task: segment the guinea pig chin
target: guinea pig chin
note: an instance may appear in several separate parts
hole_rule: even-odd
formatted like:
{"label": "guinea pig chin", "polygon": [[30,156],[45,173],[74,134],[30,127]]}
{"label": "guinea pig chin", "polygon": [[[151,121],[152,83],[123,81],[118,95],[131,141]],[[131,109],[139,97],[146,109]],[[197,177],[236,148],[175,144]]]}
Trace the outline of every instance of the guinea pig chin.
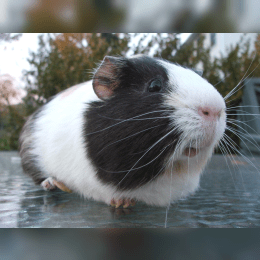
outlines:
{"label": "guinea pig chin", "polygon": [[197,155],[202,151],[210,150],[213,149],[222,137],[225,129],[225,122],[224,118],[220,118],[218,121],[204,122],[206,121],[202,118],[199,122],[194,119],[194,123],[191,118],[190,121],[186,126],[182,125],[183,135],[185,139],[183,143],[182,150],[182,154],[188,157],[193,157]]}
{"label": "guinea pig chin", "polygon": [[203,141],[197,140],[196,141],[196,142],[192,144],[190,144],[184,147],[183,150],[182,154],[188,157],[193,157],[198,155],[201,151],[205,151],[211,148],[214,142],[213,139],[211,140],[206,140],[208,141],[202,140]]}

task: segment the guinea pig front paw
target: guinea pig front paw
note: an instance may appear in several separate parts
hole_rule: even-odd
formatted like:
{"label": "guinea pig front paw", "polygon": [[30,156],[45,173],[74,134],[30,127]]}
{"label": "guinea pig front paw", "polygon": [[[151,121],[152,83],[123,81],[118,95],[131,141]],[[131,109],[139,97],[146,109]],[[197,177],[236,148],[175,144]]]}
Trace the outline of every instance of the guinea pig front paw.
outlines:
{"label": "guinea pig front paw", "polygon": [[48,178],[41,182],[41,186],[42,186],[44,190],[49,191],[56,189],[57,187],[53,182],[54,178],[52,177],[48,177]]}
{"label": "guinea pig front paw", "polygon": [[110,203],[111,206],[117,208],[119,208],[121,206],[124,208],[128,208],[130,206],[134,206],[136,203],[137,202],[133,199],[115,199],[113,198]]}
{"label": "guinea pig front paw", "polygon": [[41,183],[41,185],[44,189],[45,190],[53,190],[57,188],[58,188],[63,191],[65,192],[72,193],[72,189],[71,191],[63,182],[58,181],[54,178],[53,177],[49,177]]}

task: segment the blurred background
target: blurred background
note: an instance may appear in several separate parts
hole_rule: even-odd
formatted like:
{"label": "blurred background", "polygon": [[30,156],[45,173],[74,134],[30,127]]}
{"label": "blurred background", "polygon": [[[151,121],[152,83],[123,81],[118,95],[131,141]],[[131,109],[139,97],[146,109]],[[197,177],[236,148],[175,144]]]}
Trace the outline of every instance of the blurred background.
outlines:
{"label": "blurred background", "polygon": [[169,0],[154,1],[144,0],[69,0],[65,1],[59,0],[0,0],[0,32],[7,32],[97,32],[99,31],[106,32],[192,32],[254,32],[259,31],[260,25],[259,12],[260,2],[256,0],[177,0],[173,1]]}
{"label": "blurred background", "polygon": [[59,259],[93,259],[98,260],[105,259],[109,260],[130,259],[194,259],[198,260],[202,259],[221,260],[225,259],[232,260],[259,259],[259,242],[260,236],[256,229],[245,229],[241,230],[229,229],[224,230],[200,229],[173,229],[169,230],[153,229],[123,229],[83,229],[25,229],[2,229],[0,233],[0,255],[1,259],[11,260],[16,259],[24,260]]}
{"label": "blurred background", "polygon": [[[141,53],[155,57],[159,57],[181,65],[203,71],[203,77],[213,84],[224,97],[238,84],[239,88],[226,100],[229,108],[228,125],[233,127],[233,131],[226,131],[234,149],[240,149],[246,141],[241,141],[241,136],[251,135],[247,139],[252,139],[246,146],[247,151],[259,153],[260,141],[260,125],[259,112],[247,111],[247,103],[243,109],[239,107],[245,95],[244,78],[260,77],[260,34],[254,33],[245,34],[241,33],[139,33],[132,34],[122,33],[54,33],[35,34],[29,33],[24,34],[14,33],[0,33],[0,150],[17,150],[19,133],[27,117],[46,102],[52,96],[69,87],[91,79],[91,72],[106,55],[122,55],[128,57],[132,55]],[[246,119],[241,127],[236,120],[240,120],[241,110],[244,115],[255,114],[252,118]],[[256,91],[249,95],[249,99],[252,95],[256,101],[260,94],[260,83],[256,83]],[[250,103],[252,109],[259,109],[260,103],[260,97],[255,105]],[[229,154],[235,152],[230,148]],[[245,125],[250,125],[245,131]],[[252,145],[252,149],[248,146]]]}

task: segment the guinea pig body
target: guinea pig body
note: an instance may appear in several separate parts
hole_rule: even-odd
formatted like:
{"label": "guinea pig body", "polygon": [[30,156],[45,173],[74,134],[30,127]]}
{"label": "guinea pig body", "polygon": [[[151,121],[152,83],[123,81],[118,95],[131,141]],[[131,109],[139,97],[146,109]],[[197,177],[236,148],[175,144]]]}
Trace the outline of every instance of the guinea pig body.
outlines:
{"label": "guinea pig body", "polygon": [[41,183],[47,178],[52,177],[63,183],[71,190],[85,197],[110,204],[112,200],[132,199],[152,205],[165,206],[174,201],[193,193],[198,188],[200,176],[215,147],[223,135],[226,124],[225,104],[223,99],[214,87],[193,71],[165,61],[144,56],[135,56],[131,59],[106,57],[95,73],[93,80],[70,88],[58,94],[30,117],[23,128],[20,138],[20,153],[24,171],[30,175],[36,183]]}

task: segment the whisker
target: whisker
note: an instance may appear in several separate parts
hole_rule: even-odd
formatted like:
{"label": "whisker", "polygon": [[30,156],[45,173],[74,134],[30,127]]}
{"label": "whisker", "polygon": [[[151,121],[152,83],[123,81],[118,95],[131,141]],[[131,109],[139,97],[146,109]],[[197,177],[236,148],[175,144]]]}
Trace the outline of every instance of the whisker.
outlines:
{"label": "whisker", "polygon": [[254,119],[258,119],[258,118],[252,115],[253,118],[250,120],[244,120],[242,121],[237,119],[231,118],[227,118],[227,122],[233,124],[233,122],[241,123],[246,125],[248,127],[255,131],[253,128],[251,128],[249,124],[246,123],[251,122],[256,120]]}
{"label": "whisker", "polygon": [[247,131],[245,132],[249,134],[250,133],[243,128],[237,124],[233,122],[241,123],[247,126],[248,127],[257,134],[259,133],[255,130],[255,129],[250,126],[251,125],[246,124],[246,122],[249,122],[253,120],[254,119],[247,121],[244,122],[239,120],[233,119],[228,120],[226,121],[237,126],[238,128],[239,126],[242,130]]}
{"label": "whisker", "polygon": [[[146,155],[149,151],[161,141],[165,138],[170,134],[174,132],[175,130],[176,132],[176,128],[174,128],[165,135],[161,138],[154,144],[148,149],[149,150],[145,152],[141,157],[133,166],[126,174],[123,178],[117,185],[121,185],[120,184],[133,169],[134,171],[134,166]],[[136,168],[138,169],[141,167]],[[155,157],[158,158],[158,157],[159,156]],[[166,148],[163,150],[164,151]],[[162,152],[159,154],[160,155]]]}
{"label": "whisker", "polygon": [[[241,112],[241,113],[244,113],[245,115],[250,115],[251,113],[247,111],[241,109],[236,109],[236,113]],[[230,111],[233,111],[234,109],[230,110]],[[227,113],[228,116],[229,114]],[[231,113],[233,113],[231,112]],[[229,111],[228,111],[229,112]]]}
{"label": "whisker", "polygon": [[236,86],[224,97],[224,100],[228,99],[231,96],[236,93],[239,89],[236,91],[235,91],[237,87],[251,75],[259,65],[260,63],[259,63],[253,71],[245,78],[244,78],[252,65],[253,61],[254,61],[256,56],[256,51],[254,57],[249,66],[249,67],[242,78]]}
{"label": "whisker", "polygon": [[[147,184],[151,182],[155,179],[156,179],[156,177],[160,175],[162,171],[169,167],[169,166],[171,163],[173,168],[173,159],[176,153],[176,150],[177,152],[180,145],[178,144],[180,144],[180,140],[179,139],[176,145],[175,150],[173,154],[168,160],[167,162],[153,178],[152,176],[152,179],[145,183]],[[174,144],[174,141],[170,144],[170,145]]]}
{"label": "whisker", "polygon": [[[248,124],[246,123],[254,121],[256,121],[254,120],[258,118],[253,116],[253,119],[249,120],[245,120],[243,121],[236,119],[230,118],[226,120],[226,122],[237,127],[238,128],[239,128],[252,137],[252,139],[254,139],[250,133],[244,128],[239,124],[242,124],[251,130],[256,134],[258,135],[258,132]],[[241,134],[243,133],[239,131]]]}
{"label": "whisker", "polygon": [[125,119],[119,122],[107,127],[102,129],[103,130],[94,131],[96,132],[89,133],[86,135],[90,135],[104,131],[118,125],[128,121],[130,121],[137,118],[148,114],[160,112],[166,111],[169,112],[169,110],[161,110],[157,111],[147,112],[146,113],[136,116],[133,117],[128,119]]}
{"label": "whisker", "polygon": [[[256,114],[247,113],[243,114],[226,114],[229,115],[250,115],[255,116],[260,116],[259,114]],[[256,118],[257,118],[258,117],[256,117]]]}
{"label": "whisker", "polygon": [[228,146],[234,151],[238,154],[235,155],[239,154],[252,166],[256,169],[253,163],[245,156],[241,153],[240,153],[238,149],[236,149],[236,148],[232,143],[231,141],[232,139],[229,141],[230,140],[225,140],[225,142],[227,145]]}
{"label": "whisker", "polygon": [[251,107],[256,107],[260,108],[260,106],[246,105],[244,106],[239,106],[227,107],[226,110],[229,110],[237,108]]}
{"label": "whisker", "polygon": [[[159,117],[143,118],[128,119],[126,120],[133,121],[141,121],[146,120],[159,119],[172,118],[172,116],[162,116],[164,117]],[[99,116],[104,118],[113,120],[122,121],[122,120],[124,121],[127,119],[120,119],[112,118],[101,115],[99,115]]]}
{"label": "whisker", "polygon": [[[241,171],[239,168],[237,163],[234,157],[231,152],[230,153],[231,158],[232,156],[233,164],[234,162],[236,166],[238,171],[240,174],[242,180],[243,188],[245,191],[244,181]],[[229,147],[233,150],[234,151],[236,151],[232,148],[233,147],[228,146],[228,145],[227,143],[227,148],[229,151],[231,151],[229,149]],[[233,167],[234,171],[235,171],[234,165]],[[235,142],[231,139],[233,142],[233,143]],[[225,138],[224,141],[226,141]],[[230,161],[232,162],[231,159]]]}
{"label": "whisker", "polygon": [[146,129],[138,132],[136,133],[121,139],[117,141],[111,143],[107,145],[98,152],[98,154],[102,152],[103,150],[112,145],[119,142],[127,139],[139,134],[152,129],[163,125],[164,124],[162,124],[152,127]]}
{"label": "whisker", "polygon": [[[135,163],[133,167],[129,170],[117,171],[110,171],[100,168],[98,168],[109,173],[122,173],[127,172],[127,173],[124,178],[125,178],[128,173],[133,170],[137,170],[142,168],[148,165],[157,159],[171,144],[170,144],[168,145],[164,148],[162,150],[156,157],[144,165],[141,166],[136,168],[133,168],[138,162]],[[151,150],[147,150],[147,151],[144,155],[148,152]],[[117,184],[119,185],[120,183],[123,179]],[[142,157],[139,159],[140,160]]]}
{"label": "whisker", "polygon": [[[258,173],[260,173],[258,169],[256,167],[252,162],[251,160],[250,160],[240,152],[239,151],[235,146],[234,148],[234,145],[229,140],[225,140],[227,141],[227,145],[228,143],[230,147],[230,144],[232,148],[233,146],[233,149],[243,157],[248,163],[258,171]],[[226,135],[226,137],[227,137],[231,140],[233,141],[231,138]]]}
{"label": "whisker", "polygon": [[222,82],[224,82],[224,78],[225,79],[232,74],[230,73],[228,73],[225,77],[219,81],[214,85],[213,86],[215,87]]}
{"label": "whisker", "polygon": [[[228,130],[240,138],[241,138],[241,140],[247,147],[247,148],[251,154],[253,156],[251,152],[250,151],[250,150],[246,144],[243,140],[243,138],[245,139],[253,145],[260,151],[260,148],[256,142],[255,143],[251,142],[248,138],[245,137],[244,133],[243,133],[238,130],[232,129],[229,127],[227,127]],[[255,141],[251,135],[249,134],[252,138]]]}
{"label": "whisker", "polygon": [[[232,118],[227,119],[229,120],[232,120],[238,122],[238,123],[242,123],[246,124],[248,127],[250,125],[248,125],[245,123],[251,122],[256,120],[254,119],[242,121],[237,119]],[[232,121],[228,122],[231,123],[232,123]]]}
{"label": "whisker", "polygon": [[[227,156],[229,154],[226,148],[225,149],[225,145],[221,142],[224,141],[222,142],[226,143],[224,137],[221,141],[220,139],[220,143],[221,145],[219,146],[222,153],[226,162],[228,168],[233,182],[235,189],[236,190],[237,190],[234,178],[232,174],[232,172],[229,166],[226,156],[223,152],[222,149],[226,152]],[[231,160],[229,157],[230,161],[231,161]],[[234,170],[234,165],[233,168]]]}
{"label": "whisker", "polygon": [[[245,81],[256,69],[260,64],[259,62],[258,64],[255,68],[243,81]],[[224,97],[224,100],[228,99],[228,98],[234,94],[244,87],[244,85],[243,85],[233,93],[232,94],[232,95],[231,95],[227,98],[225,99]],[[226,105],[227,104],[233,101],[234,100],[236,99],[231,99],[233,100],[226,101]],[[251,81],[251,77],[248,81],[249,83]]]}
{"label": "whisker", "polygon": [[172,164],[171,176],[170,185],[170,197],[168,207],[167,205],[166,210],[165,225],[165,229],[167,226],[167,222],[169,209],[171,204],[172,190],[172,181],[173,177],[172,179],[173,171],[173,161]]}

